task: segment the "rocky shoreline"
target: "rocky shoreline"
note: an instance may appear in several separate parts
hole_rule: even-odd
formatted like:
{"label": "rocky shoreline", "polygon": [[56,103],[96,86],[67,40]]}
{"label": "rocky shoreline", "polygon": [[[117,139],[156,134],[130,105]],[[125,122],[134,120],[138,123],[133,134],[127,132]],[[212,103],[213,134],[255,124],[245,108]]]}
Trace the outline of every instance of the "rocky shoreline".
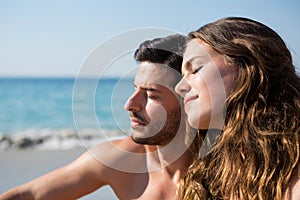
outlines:
{"label": "rocky shoreline", "polygon": [[124,137],[124,133],[120,131],[112,130],[101,130],[87,129],[79,131],[68,129],[53,130],[49,129],[44,129],[42,130],[30,130],[24,131],[14,134],[9,135],[5,134],[0,134],[0,151],[17,150],[25,150],[29,149],[40,150],[59,150],[76,148],[83,147],[89,148],[102,142],[110,140],[115,138]]}

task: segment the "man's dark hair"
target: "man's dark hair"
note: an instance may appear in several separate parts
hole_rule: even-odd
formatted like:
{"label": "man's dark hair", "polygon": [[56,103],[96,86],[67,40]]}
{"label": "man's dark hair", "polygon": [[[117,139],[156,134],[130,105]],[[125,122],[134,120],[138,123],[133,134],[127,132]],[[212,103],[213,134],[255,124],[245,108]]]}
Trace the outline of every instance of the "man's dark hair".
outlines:
{"label": "man's dark hair", "polygon": [[148,40],[142,43],[139,47],[135,52],[134,57],[136,61],[142,62],[146,61],[150,62],[155,63],[165,64],[174,69],[180,73],[181,73],[181,67],[183,59],[182,57],[185,46],[186,41],[186,37],[179,34],[175,34],[167,37],[161,38],[157,38],[152,40]]}

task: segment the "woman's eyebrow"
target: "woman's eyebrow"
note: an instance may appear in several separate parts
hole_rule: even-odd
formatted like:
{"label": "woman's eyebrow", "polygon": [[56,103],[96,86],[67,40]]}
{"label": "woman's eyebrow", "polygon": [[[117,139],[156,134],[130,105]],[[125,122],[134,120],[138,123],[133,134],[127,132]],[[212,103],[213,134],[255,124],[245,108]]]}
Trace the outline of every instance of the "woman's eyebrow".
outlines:
{"label": "woman's eyebrow", "polygon": [[205,56],[199,55],[198,56],[194,56],[190,58],[184,60],[186,63],[190,63],[195,61],[196,60],[202,59],[206,57]]}

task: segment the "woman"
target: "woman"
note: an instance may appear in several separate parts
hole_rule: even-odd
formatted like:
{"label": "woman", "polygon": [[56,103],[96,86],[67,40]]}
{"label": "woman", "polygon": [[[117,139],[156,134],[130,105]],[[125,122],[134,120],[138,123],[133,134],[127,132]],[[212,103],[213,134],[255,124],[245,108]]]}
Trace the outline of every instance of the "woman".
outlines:
{"label": "woman", "polygon": [[191,39],[187,45],[182,68],[183,78],[175,89],[184,99],[185,110],[188,116],[188,121],[191,126],[198,129],[201,134],[205,130],[220,130],[221,133],[213,146],[204,157],[194,162],[183,179],[179,190],[182,199],[295,199],[300,196],[299,165],[299,145],[300,79],[295,70],[290,53],[281,37],[268,27],[258,22],[244,18],[231,17],[222,19],[204,26],[198,30],[189,34]]}

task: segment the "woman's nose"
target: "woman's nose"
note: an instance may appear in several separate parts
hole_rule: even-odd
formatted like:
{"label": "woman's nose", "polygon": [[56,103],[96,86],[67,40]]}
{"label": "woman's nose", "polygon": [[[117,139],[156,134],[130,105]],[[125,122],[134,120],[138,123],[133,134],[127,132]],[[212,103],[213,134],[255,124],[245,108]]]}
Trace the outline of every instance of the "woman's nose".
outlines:
{"label": "woman's nose", "polygon": [[182,78],[180,82],[176,85],[175,90],[175,92],[179,94],[179,95],[183,97],[185,96],[187,92],[189,92],[191,88],[187,81],[186,82],[185,78]]}

